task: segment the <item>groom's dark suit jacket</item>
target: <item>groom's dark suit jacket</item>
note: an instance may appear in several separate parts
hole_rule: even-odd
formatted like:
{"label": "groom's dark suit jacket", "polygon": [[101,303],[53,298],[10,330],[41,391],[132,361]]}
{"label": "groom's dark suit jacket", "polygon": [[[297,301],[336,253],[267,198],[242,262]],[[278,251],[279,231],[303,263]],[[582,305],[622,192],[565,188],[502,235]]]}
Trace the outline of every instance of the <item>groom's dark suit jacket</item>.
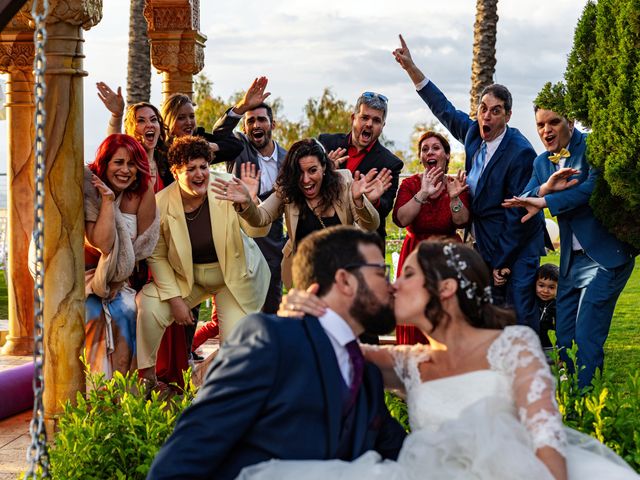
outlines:
{"label": "groom's dark suit jacket", "polygon": [[[149,474],[148,479],[233,479],[243,467],[273,458],[292,459],[336,459],[342,416],[343,381],[332,345],[317,318],[308,316],[301,320],[284,318],[263,314],[253,314],[242,320],[225,342],[211,367],[195,401],[181,416],[174,431],[156,457]],[[352,453],[354,458],[371,449],[377,450],[383,457],[396,459],[405,436],[404,430],[390,415],[385,407],[381,375],[377,367],[367,363],[364,373],[363,383],[357,399],[353,433]]]}

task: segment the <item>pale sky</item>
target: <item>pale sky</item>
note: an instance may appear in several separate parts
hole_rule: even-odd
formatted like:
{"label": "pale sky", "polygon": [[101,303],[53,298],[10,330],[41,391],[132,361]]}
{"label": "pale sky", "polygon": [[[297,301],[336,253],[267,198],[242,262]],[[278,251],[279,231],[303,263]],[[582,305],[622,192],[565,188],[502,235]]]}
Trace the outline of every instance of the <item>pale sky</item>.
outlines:
{"label": "pale sky", "polygon": [[[268,1],[246,0],[242,2],[201,0],[201,31],[207,36],[204,73],[213,81],[214,93],[225,99],[237,90],[245,89],[256,76],[267,75],[272,96],[283,98],[285,116],[291,120],[301,119],[303,105],[309,97],[318,97],[325,86],[331,87],[336,96],[353,104],[362,91],[373,90],[389,97],[389,112],[383,133],[400,148],[408,149],[410,132],[416,122],[434,119],[391,54],[398,44],[397,35],[402,32],[417,63],[460,110],[468,111],[475,0],[400,0],[393,2],[378,0],[326,0],[305,4],[291,0]],[[514,110],[510,125],[520,129],[539,152],[543,148],[534,129],[532,102],[544,82],[561,80],[572,43],[573,30],[587,0],[501,0],[498,5],[497,67],[495,81],[506,85],[514,96]],[[85,70],[90,74],[85,79],[85,160],[90,161],[104,136],[109,115],[96,96],[95,83],[101,80],[112,86],[126,86],[128,20],[129,0],[108,0],[103,3],[103,20],[84,35]],[[151,102],[160,106],[160,75],[153,70]],[[6,145],[6,122],[0,120],[0,145]],[[0,171],[6,171],[6,148],[0,148]]]}

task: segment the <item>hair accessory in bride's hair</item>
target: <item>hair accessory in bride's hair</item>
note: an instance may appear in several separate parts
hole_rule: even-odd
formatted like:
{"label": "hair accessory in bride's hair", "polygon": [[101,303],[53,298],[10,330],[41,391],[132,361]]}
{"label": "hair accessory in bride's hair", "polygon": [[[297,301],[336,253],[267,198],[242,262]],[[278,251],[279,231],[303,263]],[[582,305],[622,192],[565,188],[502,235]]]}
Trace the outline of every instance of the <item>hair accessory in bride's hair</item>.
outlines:
{"label": "hair accessory in bride's hair", "polygon": [[454,244],[448,243],[443,246],[443,251],[446,257],[446,264],[455,271],[461,289],[469,300],[475,300],[476,304],[479,306],[486,303],[493,303],[492,296],[491,286],[486,286],[480,295],[477,294],[477,284],[471,281],[465,276],[464,271],[468,266],[466,261],[461,258],[460,254],[454,251]]}

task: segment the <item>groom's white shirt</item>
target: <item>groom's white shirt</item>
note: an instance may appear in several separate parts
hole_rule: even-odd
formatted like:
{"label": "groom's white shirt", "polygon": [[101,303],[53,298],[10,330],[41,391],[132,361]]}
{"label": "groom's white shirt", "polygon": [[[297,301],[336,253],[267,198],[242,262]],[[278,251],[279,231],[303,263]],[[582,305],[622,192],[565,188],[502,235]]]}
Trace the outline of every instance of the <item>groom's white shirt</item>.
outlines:
{"label": "groom's white shirt", "polygon": [[352,368],[349,355],[346,349],[346,344],[356,339],[355,335],[350,327],[344,319],[333,310],[327,309],[326,313],[319,318],[319,322],[329,338],[335,353],[342,376],[347,386],[350,386],[352,381]]}

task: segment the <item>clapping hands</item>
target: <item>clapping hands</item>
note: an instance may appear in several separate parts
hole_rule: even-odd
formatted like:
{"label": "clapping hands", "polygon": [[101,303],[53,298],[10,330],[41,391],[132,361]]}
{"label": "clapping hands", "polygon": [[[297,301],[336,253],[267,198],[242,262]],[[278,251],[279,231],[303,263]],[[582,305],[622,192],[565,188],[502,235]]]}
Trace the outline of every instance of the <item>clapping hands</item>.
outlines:
{"label": "clapping hands", "polygon": [[426,199],[438,196],[443,190],[445,188],[443,170],[439,167],[434,167],[436,168],[427,169],[423,172],[421,182],[421,189],[420,191],[422,198]]}
{"label": "clapping hands", "polygon": [[458,170],[456,175],[445,175],[446,185],[447,191],[450,198],[455,198],[460,196],[463,192],[468,190],[470,188],[466,182],[466,173],[462,170]]}
{"label": "clapping hands", "polygon": [[343,148],[338,148],[331,151],[326,155],[332,163],[335,169],[339,169],[341,164],[348,159],[347,149]]}
{"label": "clapping hands", "polygon": [[368,200],[373,203],[379,200],[386,190],[391,186],[392,180],[392,175],[389,169],[384,168],[379,172],[375,169],[370,170],[365,176],[358,171],[356,171],[354,175],[354,180],[351,187],[352,195],[353,199],[357,201],[361,199],[362,195],[366,195]]}

